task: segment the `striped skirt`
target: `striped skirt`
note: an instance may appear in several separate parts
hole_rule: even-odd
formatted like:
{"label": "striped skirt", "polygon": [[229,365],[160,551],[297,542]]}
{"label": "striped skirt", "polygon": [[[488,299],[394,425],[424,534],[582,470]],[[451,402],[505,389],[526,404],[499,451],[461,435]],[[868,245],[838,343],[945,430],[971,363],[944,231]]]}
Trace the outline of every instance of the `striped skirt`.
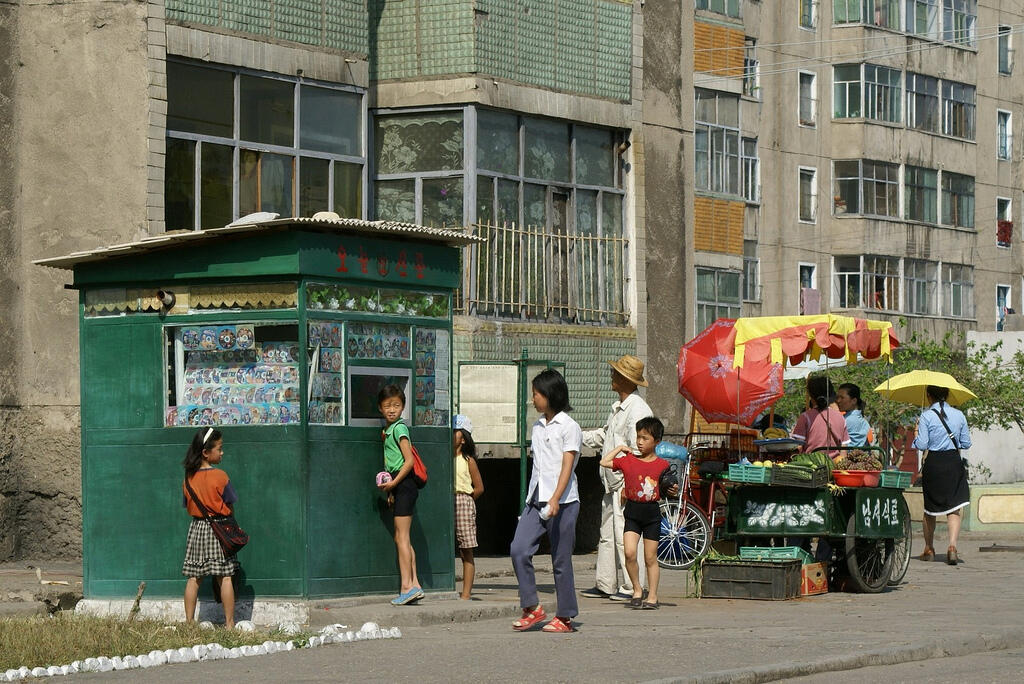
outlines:
{"label": "striped skirt", "polygon": [[232,576],[237,572],[239,565],[235,556],[226,557],[223,549],[207,520],[193,518],[187,536],[185,556],[182,569],[182,574],[187,577],[222,576]]}

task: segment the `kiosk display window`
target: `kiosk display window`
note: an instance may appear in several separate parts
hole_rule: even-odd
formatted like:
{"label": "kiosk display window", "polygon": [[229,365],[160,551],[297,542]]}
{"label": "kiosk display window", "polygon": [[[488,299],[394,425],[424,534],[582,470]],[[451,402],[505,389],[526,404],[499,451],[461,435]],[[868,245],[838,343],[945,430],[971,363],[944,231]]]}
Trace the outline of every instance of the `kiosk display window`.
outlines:
{"label": "kiosk display window", "polygon": [[413,397],[414,403],[414,420],[416,425],[435,426],[446,426],[450,424],[450,395],[449,340],[447,331],[418,327],[415,336],[415,358],[414,362],[415,380]]}
{"label": "kiosk display window", "polygon": [[410,326],[406,325],[355,323],[348,323],[348,329],[346,347],[348,358],[360,360],[402,360],[406,361],[411,359],[411,341]]}
{"label": "kiosk display window", "polygon": [[300,422],[298,326],[294,324],[267,324],[240,323],[227,325],[206,325],[167,328],[169,354],[167,404],[165,412],[165,426],[230,425],[235,424],[287,424]]}
{"label": "kiosk display window", "polygon": [[315,424],[343,425],[345,420],[344,402],[345,398],[344,323],[340,321],[312,320],[308,322],[308,352],[307,359],[309,366],[308,409],[308,423]]}

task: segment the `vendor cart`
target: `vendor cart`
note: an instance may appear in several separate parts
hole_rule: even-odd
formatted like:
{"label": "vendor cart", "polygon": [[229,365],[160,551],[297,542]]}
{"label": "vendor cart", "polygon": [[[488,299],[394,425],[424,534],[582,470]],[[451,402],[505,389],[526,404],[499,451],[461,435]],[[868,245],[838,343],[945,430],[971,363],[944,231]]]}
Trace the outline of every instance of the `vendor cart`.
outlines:
{"label": "vendor cart", "polygon": [[908,536],[909,512],[901,490],[887,487],[815,488],[747,484],[733,488],[728,499],[728,512],[723,537],[734,539],[742,546],[764,546],[767,539],[785,538],[788,546],[813,538],[826,541],[830,547],[829,565],[839,573],[848,575],[855,589],[869,593],[882,592],[896,572],[902,580],[910,554],[898,554],[897,549]]}
{"label": "vendor cart", "polygon": [[[665,567],[685,569],[705,555],[714,537],[733,540],[744,546],[767,546],[780,540],[809,547],[810,538],[818,538],[821,560],[829,560],[833,572],[850,576],[852,588],[865,592],[877,592],[902,580],[909,564],[911,535],[909,510],[898,486],[835,487],[823,473],[821,480],[801,486],[780,478],[772,485],[771,468],[758,468],[761,476],[748,479],[704,472],[681,463],[676,472],[686,473],[678,496],[662,502],[662,537],[659,544],[659,562]],[[848,362],[881,358],[891,360],[892,349],[898,345],[889,323],[831,315],[744,319],[732,322],[731,349],[739,383],[744,365],[796,363],[805,359],[845,357]],[[772,452],[771,460],[785,460],[794,446],[788,438],[755,441],[760,453]],[[686,355],[681,353],[679,373],[683,379]],[[742,401],[737,399],[736,417],[742,415]],[[708,490],[713,497],[701,496]]]}

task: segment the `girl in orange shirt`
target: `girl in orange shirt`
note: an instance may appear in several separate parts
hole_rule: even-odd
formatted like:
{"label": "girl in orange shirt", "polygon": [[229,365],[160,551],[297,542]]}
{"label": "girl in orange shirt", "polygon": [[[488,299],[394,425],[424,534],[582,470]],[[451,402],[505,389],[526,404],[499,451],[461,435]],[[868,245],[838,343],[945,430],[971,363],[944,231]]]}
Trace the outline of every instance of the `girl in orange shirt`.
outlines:
{"label": "girl in orange shirt", "polygon": [[[225,627],[234,628],[234,595],[232,577],[238,569],[238,562],[235,556],[227,556],[208,522],[183,483],[183,505],[193,517],[188,532],[182,572],[188,578],[184,596],[184,603],[186,622],[194,622],[199,588],[203,577],[210,575],[219,591],[225,614]],[[225,472],[213,467],[222,461],[222,433],[217,429],[204,427],[195,434],[184,461],[187,483],[212,516],[230,515],[237,496]]]}

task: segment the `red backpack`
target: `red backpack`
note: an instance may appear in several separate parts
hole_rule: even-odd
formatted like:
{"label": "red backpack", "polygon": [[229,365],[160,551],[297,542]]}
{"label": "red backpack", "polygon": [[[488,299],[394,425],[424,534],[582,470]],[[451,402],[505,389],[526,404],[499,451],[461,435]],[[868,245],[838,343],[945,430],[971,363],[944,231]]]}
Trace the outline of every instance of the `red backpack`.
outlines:
{"label": "red backpack", "polygon": [[[413,465],[412,474],[415,482],[418,488],[423,488],[427,482],[428,476],[426,467],[415,446],[412,444],[410,438],[410,448],[413,459]],[[382,440],[386,441],[387,437],[387,432],[382,429]],[[397,438],[395,438],[396,444],[400,449],[400,444]],[[393,431],[391,436],[394,437]]]}

